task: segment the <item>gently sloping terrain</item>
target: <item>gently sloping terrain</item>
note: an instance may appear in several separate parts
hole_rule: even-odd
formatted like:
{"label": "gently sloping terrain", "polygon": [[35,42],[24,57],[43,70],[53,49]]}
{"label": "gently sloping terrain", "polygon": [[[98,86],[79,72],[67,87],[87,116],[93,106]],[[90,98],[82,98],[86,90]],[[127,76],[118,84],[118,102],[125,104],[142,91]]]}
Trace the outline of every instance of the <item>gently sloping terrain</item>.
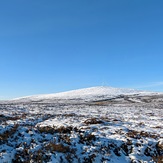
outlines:
{"label": "gently sloping terrain", "polygon": [[41,99],[39,98],[32,100],[32,97],[25,98],[7,102],[0,104],[1,113],[0,114],[0,163],[13,162],[17,163],[24,162],[41,162],[52,162],[56,163],[65,162],[63,163],[72,162],[98,162],[128,163],[147,162],[163,162],[163,124],[162,126],[163,114],[163,98],[162,94],[134,91],[124,92],[116,89],[108,94],[109,89],[95,87],[91,93],[92,88],[80,91],[78,89],[78,96],[77,94],[70,97],[70,94],[75,92],[62,93],[57,97]]}

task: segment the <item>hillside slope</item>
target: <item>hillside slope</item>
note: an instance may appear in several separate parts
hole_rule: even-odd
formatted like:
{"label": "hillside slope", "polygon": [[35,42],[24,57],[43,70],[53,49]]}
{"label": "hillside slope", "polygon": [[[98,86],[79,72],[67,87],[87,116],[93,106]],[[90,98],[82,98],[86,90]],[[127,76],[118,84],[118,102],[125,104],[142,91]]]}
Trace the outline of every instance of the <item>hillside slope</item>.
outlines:
{"label": "hillside slope", "polygon": [[145,91],[141,91],[132,89],[116,88],[110,87],[105,87],[101,86],[99,87],[93,87],[81,89],[69,91],[67,92],[56,93],[52,94],[38,95],[24,97],[18,98],[11,100],[12,101],[21,102],[25,102],[45,100],[48,101],[46,100],[64,99],[95,99],[99,97],[108,98],[115,97],[119,95],[133,95],[137,94],[142,95],[146,95],[157,94],[155,93]]}

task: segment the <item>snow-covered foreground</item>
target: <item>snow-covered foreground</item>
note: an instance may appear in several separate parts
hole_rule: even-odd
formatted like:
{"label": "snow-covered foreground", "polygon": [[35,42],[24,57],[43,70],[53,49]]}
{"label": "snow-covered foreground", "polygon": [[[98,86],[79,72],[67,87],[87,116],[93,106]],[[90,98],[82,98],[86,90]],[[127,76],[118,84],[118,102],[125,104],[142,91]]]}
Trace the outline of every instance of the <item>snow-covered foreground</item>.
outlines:
{"label": "snow-covered foreground", "polygon": [[97,94],[91,98],[91,92],[89,92],[89,100],[84,97],[84,98],[77,99],[71,96],[71,98],[65,98],[48,101],[47,103],[38,101],[30,102],[28,100],[15,102],[14,103],[10,102],[0,104],[0,163],[10,163],[31,162],[36,163],[49,162],[58,163],[62,162],[64,163],[71,162],[77,163],[102,162],[104,163],[109,162],[118,163],[161,162],[163,161],[163,127],[162,123],[163,117],[163,109],[162,96],[144,94],[143,96],[137,93],[122,96],[122,93],[114,95],[114,98],[110,98],[107,93],[98,97]]}

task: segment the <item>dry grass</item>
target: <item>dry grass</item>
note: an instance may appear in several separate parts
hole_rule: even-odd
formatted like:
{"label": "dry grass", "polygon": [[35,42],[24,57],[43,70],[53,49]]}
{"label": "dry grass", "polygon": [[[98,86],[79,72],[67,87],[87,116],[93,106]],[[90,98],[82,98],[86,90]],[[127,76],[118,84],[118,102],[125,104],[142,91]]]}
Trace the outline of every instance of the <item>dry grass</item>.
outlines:
{"label": "dry grass", "polygon": [[91,124],[100,124],[105,123],[101,120],[96,118],[91,118],[84,121],[84,123],[88,125]]}
{"label": "dry grass", "polygon": [[154,134],[147,132],[141,131],[141,132],[133,130],[132,130],[127,133],[126,134],[127,136],[131,138],[140,139],[141,137],[145,137],[154,138],[155,139],[159,137],[159,135]]}
{"label": "dry grass", "polygon": [[70,150],[69,146],[65,146],[62,144],[55,144],[54,142],[50,142],[45,148],[47,150],[58,152],[65,153],[70,152]]}
{"label": "dry grass", "polygon": [[0,140],[4,141],[5,140],[6,140],[14,134],[19,126],[18,124],[15,124],[11,129],[6,131],[2,134],[0,134]]}
{"label": "dry grass", "polygon": [[96,139],[95,135],[91,134],[86,135],[80,134],[79,138],[79,142],[83,144],[86,143],[87,144],[91,143],[91,142],[96,140]]}
{"label": "dry grass", "polygon": [[94,102],[93,104],[101,106],[102,105],[107,105],[108,103],[108,101],[96,101],[98,102]]}
{"label": "dry grass", "polygon": [[15,116],[10,117],[12,116],[6,116],[2,114],[0,114],[0,121],[6,121],[10,120],[15,121],[17,120],[26,118],[26,114],[24,114],[17,116],[19,115]]}
{"label": "dry grass", "polygon": [[42,133],[48,133],[52,134],[57,133],[70,134],[73,129],[73,127],[71,126],[66,126],[68,127],[62,126],[58,127],[54,126],[53,127],[49,126],[45,126],[41,127],[37,127],[38,131]]}
{"label": "dry grass", "polygon": [[153,160],[157,163],[163,163],[163,156],[157,156],[153,157]]}

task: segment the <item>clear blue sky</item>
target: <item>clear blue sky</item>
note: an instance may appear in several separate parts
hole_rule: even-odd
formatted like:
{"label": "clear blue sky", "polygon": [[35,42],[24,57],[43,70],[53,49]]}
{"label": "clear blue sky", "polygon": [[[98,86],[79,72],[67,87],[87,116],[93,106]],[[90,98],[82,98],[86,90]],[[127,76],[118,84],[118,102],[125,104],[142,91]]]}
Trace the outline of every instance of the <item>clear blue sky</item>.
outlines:
{"label": "clear blue sky", "polygon": [[150,90],[163,91],[163,0],[101,0],[31,0],[4,0],[0,2],[0,99],[4,99],[35,94],[51,93],[93,86],[106,85],[116,87],[126,87]]}

